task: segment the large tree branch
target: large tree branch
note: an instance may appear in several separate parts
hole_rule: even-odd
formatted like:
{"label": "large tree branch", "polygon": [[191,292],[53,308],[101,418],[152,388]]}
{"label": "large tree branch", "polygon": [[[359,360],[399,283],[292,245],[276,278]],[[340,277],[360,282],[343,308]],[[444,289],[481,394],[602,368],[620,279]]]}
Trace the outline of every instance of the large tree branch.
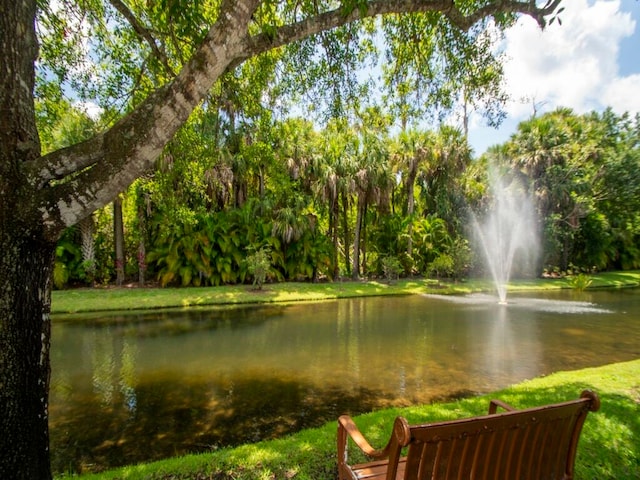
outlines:
{"label": "large tree branch", "polygon": [[106,132],[91,140],[48,155],[26,165],[25,169],[31,184],[42,183],[42,178],[62,180],[39,190],[44,222],[50,236],[54,238],[66,227],[72,225],[106,204],[152,166],[166,144],[189,116],[195,107],[205,98],[213,84],[243,51],[251,20],[260,0],[223,0],[218,21],[213,25],[202,44],[176,78],[153,93],[132,112],[124,117]]}
{"label": "large tree branch", "polygon": [[562,0],[551,0],[542,7],[537,7],[535,0],[496,0],[473,12],[466,15],[461,12],[455,4],[454,0],[375,0],[368,2],[366,9],[355,8],[347,14],[341,7],[298,22],[278,28],[275,33],[263,33],[254,37],[246,53],[246,58],[302,39],[318,33],[338,27],[357,20],[390,14],[440,12],[448,18],[450,22],[458,28],[466,31],[482,19],[498,13],[518,13],[530,16],[543,28],[546,24],[546,18],[555,12]]}
{"label": "large tree branch", "polygon": [[43,218],[54,236],[65,227],[74,224],[96,209],[105,205],[139,176],[152,166],[166,144],[207,94],[215,81],[228,70],[257,54],[357,20],[380,15],[440,11],[458,28],[467,29],[486,16],[502,12],[531,15],[542,27],[546,16],[554,12],[561,0],[554,0],[539,9],[533,0],[497,0],[477,11],[464,16],[451,0],[376,0],[369,2],[367,9],[355,9],[349,13],[339,9],[320,14],[299,22],[278,28],[273,34],[259,34],[251,38],[248,27],[261,0],[223,0],[217,23],[212,26],[203,43],[175,79],[149,96],[141,105],[102,135],[83,143],[44,157],[28,166],[32,184],[39,182],[43,187],[45,182],[71,175],[68,179],[42,190]]}
{"label": "large tree branch", "polygon": [[451,21],[455,25],[464,30],[468,29],[483,18],[499,12],[504,13],[518,13],[527,15],[533,18],[542,29],[546,26],[547,22],[546,18],[554,13],[559,6],[562,0],[550,0],[542,7],[538,7],[535,0],[521,1],[494,1],[479,9],[472,14],[465,16],[455,7],[449,12],[444,13]]}
{"label": "large tree branch", "polygon": [[40,158],[36,161],[25,164],[24,168],[26,175],[34,189],[40,189],[46,186],[52,181],[63,180],[68,176],[81,171],[99,162],[104,156],[104,133],[100,133],[86,141],[54,151]]}

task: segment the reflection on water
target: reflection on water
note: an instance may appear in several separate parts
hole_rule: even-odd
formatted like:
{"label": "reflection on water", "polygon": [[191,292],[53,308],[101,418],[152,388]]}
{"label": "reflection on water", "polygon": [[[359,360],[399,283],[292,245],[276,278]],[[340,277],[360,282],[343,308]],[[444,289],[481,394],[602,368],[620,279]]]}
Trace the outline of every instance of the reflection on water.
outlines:
{"label": "reflection on water", "polygon": [[640,296],[637,291],[588,292],[574,298],[575,292],[549,293],[543,298],[509,298],[509,305],[498,305],[490,296],[454,297],[420,296],[356,299],[297,305],[178,310],[139,314],[86,316],[58,316],[54,318],[50,415],[53,470],[60,472],[99,470],[103,468],[274,437],[334,420],[342,413],[355,414],[393,405],[401,406],[490,391],[521,380],[552,372],[640,358]]}

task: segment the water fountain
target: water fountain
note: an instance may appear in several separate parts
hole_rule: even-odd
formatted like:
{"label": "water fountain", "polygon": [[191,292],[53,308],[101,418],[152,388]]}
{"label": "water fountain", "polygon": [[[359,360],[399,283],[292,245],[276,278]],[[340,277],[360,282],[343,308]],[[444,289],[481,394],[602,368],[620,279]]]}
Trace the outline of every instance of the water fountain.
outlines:
{"label": "water fountain", "polygon": [[494,202],[492,207],[483,219],[479,219],[472,215],[476,236],[484,254],[486,265],[490,272],[501,304],[506,303],[507,287],[514,265],[514,260],[520,260],[518,266],[521,274],[527,265],[532,266],[538,251],[538,241],[535,212],[533,200],[520,183],[515,180],[509,180],[504,177],[495,177],[491,183]]}

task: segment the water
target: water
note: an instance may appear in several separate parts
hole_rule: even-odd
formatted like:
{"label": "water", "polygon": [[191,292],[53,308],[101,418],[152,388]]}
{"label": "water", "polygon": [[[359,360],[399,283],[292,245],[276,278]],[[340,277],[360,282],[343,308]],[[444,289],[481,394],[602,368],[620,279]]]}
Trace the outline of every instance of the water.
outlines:
{"label": "water", "polygon": [[533,269],[535,258],[538,252],[537,224],[533,200],[517,181],[507,182],[506,178],[494,178],[491,183],[494,199],[494,203],[488,214],[480,221],[472,214],[478,246],[484,257],[485,263],[490,273],[496,289],[500,303],[505,303],[507,298],[507,285],[514,268],[514,261],[518,259],[518,265],[521,275],[526,273],[526,268]]}
{"label": "water", "polygon": [[405,406],[491,391],[523,380],[548,373],[640,358],[640,291],[636,291],[557,292],[540,297],[511,296],[508,306],[498,304],[493,296],[450,297],[418,296],[358,299],[276,306],[257,306],[227,309],[194,309],[135,314],[54,317],[50,419],[53,469],[58,472],[86,471],[271,438],[336,419],[342,413],[356,414],[390,406]]}

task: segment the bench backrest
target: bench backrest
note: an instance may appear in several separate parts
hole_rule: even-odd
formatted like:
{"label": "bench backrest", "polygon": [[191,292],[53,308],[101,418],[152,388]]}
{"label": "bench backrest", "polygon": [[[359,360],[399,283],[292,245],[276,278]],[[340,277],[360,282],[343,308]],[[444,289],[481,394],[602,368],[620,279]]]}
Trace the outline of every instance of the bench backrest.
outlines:
{"label": "bench backrest", "polygon": [[572,480],[578,441],[587,412],[598,410],[599,400],[595,394],[586,390],[578,400],[545,406],[446,422],[409,426],[401,416],[396,419],[393,436],[397,438],[390,451],[388,479],[396,479],[393,464],[399,462],[401,448],[408,446],[404,475],[405,480],[493,479],[516,480],[524,479],[539,480]]}

